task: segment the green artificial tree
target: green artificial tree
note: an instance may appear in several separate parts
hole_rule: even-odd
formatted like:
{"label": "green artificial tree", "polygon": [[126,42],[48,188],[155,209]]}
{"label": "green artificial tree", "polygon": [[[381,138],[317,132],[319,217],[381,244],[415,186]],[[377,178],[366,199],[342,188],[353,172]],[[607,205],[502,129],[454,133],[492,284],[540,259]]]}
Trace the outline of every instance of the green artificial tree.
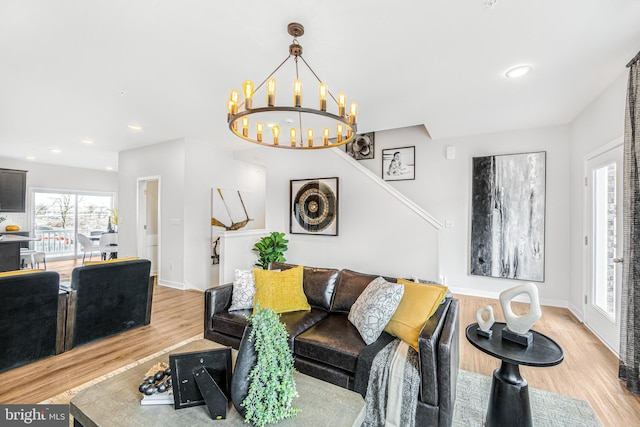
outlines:
{"label": "green artificial tree", "polygon": [[270,235],[262,237],[253,247],[253,251],[258,252],[258,262],[254,265],[265,270],[268,269],[271,262],[285,262],[284,253],[288,248],[287,243],[289,241],[284,238],[285,234],[278,232],[272,232]]}
{"label": "green artificial tree", "polygon": [[254,341],[254,345],[257,355],[257,362],[249,374],[248,380],[250,384],[248,394],[241,404],[246,408],[245,421],[250,423],[257,427],[262,427],[266,424],[274,424],[284,419],[294,417],[300,410],[292,406],[293,398],[298,396],[294,375],[295,371],[293,357],[288,344],[288,335],[284,326],[279,320],[279,315],[269,308],[262,308],[258,305],[255,312],[247,319],[252,328],[249,340]]}

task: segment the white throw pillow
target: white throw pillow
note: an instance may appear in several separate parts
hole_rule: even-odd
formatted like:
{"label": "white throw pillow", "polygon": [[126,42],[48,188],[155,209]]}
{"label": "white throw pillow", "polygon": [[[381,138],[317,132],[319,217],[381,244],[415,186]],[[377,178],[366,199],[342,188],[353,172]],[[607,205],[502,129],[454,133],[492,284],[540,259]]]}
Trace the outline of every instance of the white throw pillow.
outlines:
{"label": "white throw pillow", "polygon": [[367,345],[376,341],[397,309],[404,293],[404,286],[395,283],[387,282],[383,277],[378,277],[371,282],[357,299],[350,310],[348,317],[349,321],[357,328],[361,336]]}
{"label": "white throw pillow", "polygon": [[253,274],[253,270],[242,270],[236,269],[234,273],[234,280],[233,285],[231,306],[230,306],[229,311],[249,309],[253,309],[254,297],[256,291],[254,275]]}

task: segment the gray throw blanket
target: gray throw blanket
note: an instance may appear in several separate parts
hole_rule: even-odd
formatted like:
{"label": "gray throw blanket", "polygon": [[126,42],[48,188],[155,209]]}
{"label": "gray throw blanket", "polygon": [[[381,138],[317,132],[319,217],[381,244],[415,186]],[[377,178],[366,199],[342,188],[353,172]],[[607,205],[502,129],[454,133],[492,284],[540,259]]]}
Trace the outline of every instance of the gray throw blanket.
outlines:
{"label": "gray throw blanket", "polygon": [[361,427],[413,427],[415,423],[415,415],[419,390],[420,378],[418,363],[418,354],[412,347],[396,338],[378,352],[373,361],[369,379],[365,401],[365,419]]}

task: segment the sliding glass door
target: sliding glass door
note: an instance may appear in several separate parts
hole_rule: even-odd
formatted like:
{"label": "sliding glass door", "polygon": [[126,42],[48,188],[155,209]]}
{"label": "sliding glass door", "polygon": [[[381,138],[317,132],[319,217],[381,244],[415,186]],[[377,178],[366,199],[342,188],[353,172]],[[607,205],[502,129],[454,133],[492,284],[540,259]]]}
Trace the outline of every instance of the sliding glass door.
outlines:
{"label": "sliding glass door", "polygon": [[33,249],[47,253],[47,258],[75,257],[81,249],[77,243],[75,237],[77,233],[89,235],[106,232],[113,215],[114,197],[113,193],[86,193],[56,190],[34,189],[32,193],[32,214],[34,235],[38,240],[33,243]]}

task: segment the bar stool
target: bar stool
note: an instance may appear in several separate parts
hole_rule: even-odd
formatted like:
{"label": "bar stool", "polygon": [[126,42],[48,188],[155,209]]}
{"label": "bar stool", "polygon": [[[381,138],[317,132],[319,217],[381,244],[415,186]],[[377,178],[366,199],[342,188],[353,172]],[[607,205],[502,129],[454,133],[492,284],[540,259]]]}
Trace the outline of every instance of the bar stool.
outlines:
{"label": "bar stool", "polygon": [[34,250],[24,248],[20,248],[20,268],[25,269],[30,264],[31,269],[38,268],[41,261],[44,265],[44,269],[46,270],[46,260],[45,253]]}

